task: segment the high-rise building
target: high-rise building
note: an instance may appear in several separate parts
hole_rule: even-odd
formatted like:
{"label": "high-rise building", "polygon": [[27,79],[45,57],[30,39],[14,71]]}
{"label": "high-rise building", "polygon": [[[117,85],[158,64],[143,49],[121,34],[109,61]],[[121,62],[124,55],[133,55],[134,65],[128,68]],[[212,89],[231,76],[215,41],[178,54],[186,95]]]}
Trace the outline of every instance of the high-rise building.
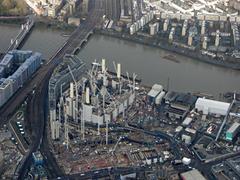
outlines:
{"label": "high-rise building", "polygon": [[120,19],[121,8],[120,1],[121,0],[106,0],[105,9],[105,13],[107,18],[117,21]]}
{"label": "high-rise building", "polygon": [[87,14],[89,10],[89,5],[88,7],[89,3],[89,0],[83,0],[82,3],[82,12],[83,14]]}
{"label": "high-rise building", "polygon": [[120,15],[121,13],[121,17],[126,16],[131,16],[132,14],[132,0],[120,0],[121,11]]}
{"label": "high-rise building", "polygon": [[58,6],[62,4],[63,0],[48,0],[49,3],[55,6]]}
{"label": "high-rise building", "polygon": [[[2,106],[17,90],[23,86],[23,85],[32,75],[39,67],[41,63],[42,57],[41,53],[36,53],[32,54],[32,52],[28,51],[22,51],[15,50],[8,52],[5,56],[0,62],[0,66],[2,70],[7,77],[5,78],[0,79],[0,106]],[[15,72],[14,73],[10,73],[9,69],[12,69],[13,66],[19,66]],[[26,57],[27,58],[23,61],[22,57]]]}

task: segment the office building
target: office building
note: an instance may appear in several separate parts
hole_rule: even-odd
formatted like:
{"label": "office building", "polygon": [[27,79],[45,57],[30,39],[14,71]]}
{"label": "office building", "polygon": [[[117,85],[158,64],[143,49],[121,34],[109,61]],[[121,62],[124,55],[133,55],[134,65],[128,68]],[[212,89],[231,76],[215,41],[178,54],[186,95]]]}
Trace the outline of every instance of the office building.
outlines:
{"label": "office building", "polygon": [[83,14],[87,14],[89,10],[89,5],[88,7],[89,3],[89,0],[83,0],[82,3],[82,12]]}
{"label": "office building", "polygon": [[[36,53],[32,54],[32,52],[28,51],[23,51],[13,50],[15,51],[11,51],[7,54],[5,56],[0,63],[1,71],[5,73],[1,76],[3,77],[3,75],[7,77],[1,79],[0,82],[0,107],[7,102],[8,99],[20,88],[24,85],[24,84],[32,75],[39,67],[41,63],[42,57],[40,53]],[[11,67],[13,66],[19,66],[16,71],[12,73],[11,71]],[[26,57],[25,61],[23,61],[23,57]]]}

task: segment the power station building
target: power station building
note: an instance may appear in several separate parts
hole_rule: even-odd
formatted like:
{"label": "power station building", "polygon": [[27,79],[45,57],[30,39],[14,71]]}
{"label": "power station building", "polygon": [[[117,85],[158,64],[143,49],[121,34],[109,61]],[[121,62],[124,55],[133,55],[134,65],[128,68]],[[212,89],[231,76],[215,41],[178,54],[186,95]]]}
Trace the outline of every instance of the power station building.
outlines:
{"label": "power station building", "polygon": [[[85,123],[89,124],[90,123],[98,126],[98,131],[100,131],[100,126],[106,126],[106,134],[107,134],[108,124],[117,122],[126,117],[127,109],[134,103],[135,97],[135,74],[133,74],[132,78],[122,76],[121,71],[121,64],[114,65],[116,73],[107,71],[104,58],[100,64],[96,62],[92,63],[92,67],[88,71],[84,68],[85,64],[81,62],[75,56],[71,56],[72,61],[65,61],[64,63],[67,68],[54,74],[51,78],[49,84],[49,100],[50,120],[52,139],[59,139],[62,135],[58,133],[61,132],[60,128],[64,126],[65,138],[65,143],[68,144],[68,136],[67,138],[68,128],[73,125],[77,126],[81,125],[81,133],[84,140]],[[106,142],[108,142],[108,134],[106,136]],[[73,60],[74,64],[70,65]]]}

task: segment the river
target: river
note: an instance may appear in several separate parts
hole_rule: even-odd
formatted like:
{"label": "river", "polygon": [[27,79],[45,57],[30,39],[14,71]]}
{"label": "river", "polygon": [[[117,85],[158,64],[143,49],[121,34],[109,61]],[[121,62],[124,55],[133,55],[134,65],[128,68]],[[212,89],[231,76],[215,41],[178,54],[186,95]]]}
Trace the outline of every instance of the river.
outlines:
{"label": "river", "polygon": [[[67,37],[63,37],[62,34],[66,33],[62,30],[47,28],[45,26],[41,26],[37,25],[33,29],[31,33],[26,39],[26,41],[21,49],[24,50],[31,50],[34,52],[39,52],[43,54],[43,58],[45,59],[49,59],[53,54],[67,39]],[[5,52],[5,51],[9,45],[11,40],[11,38],[13,38],[17,35],[20,30],[20,26],[16,25],[0,25],[0,52]]]}
{"label": "river", "polygon": [[169,90],[173,90],[185,92],[203,92],[212,94],[217,96],[221,93],[232,91],[240,91],[240,71],[219,67],[205,63],[179,55],[173,54],[178,62],[163,58],[167,55],[172,53],[160,49],[139,44],[106,36],[98,35],[94,35],[78,56],[90,63],[94,59],[100,60],[99,59],[103,58],[107,59],[111,70],[114,69],[111,61],[115,61],[117,63],[121,63],[123,72],[134,72],[138,74],[138,77],[142,79],[144,84],[151,85],[155,83],[159,83],[167,87],[167,83],[169,78]]}
{"label": "river", "polygon": [[[109,69],[113,70],[112,61],[122,64],[122,70],[124,74],[127,70],[130,73],[134,72],[138,74],[138,78],[142,78],[143,84],[150,85],[157,83],[161,84],[167,87],[167,83],[169,78],[169,90],[174,90],[184,92],[204,92],[217,96],[221,93],[232,91],[240,91],[240,71],[219,67],[205,63],[186,57],[174,54],[176,61],[163,58],[171,52],[168,52],[163,50],[110,37],[98,35],[94,35],[80,52],[78,56],[87,62],[88,66],[94,59],[100,60],[101,58],[105,58],[109,65]],[[44,58],[49,58],[61,45],[67,38],[62,36],[64,32],[59,30],[54,30],[44,27],[35,28],[25,43],[22,49],[27,49],[40,52],[44,54]],[[17,26],[12,26],[0,25],[0,51],[4,51],[12,36],[18,33],[19,27]]]}

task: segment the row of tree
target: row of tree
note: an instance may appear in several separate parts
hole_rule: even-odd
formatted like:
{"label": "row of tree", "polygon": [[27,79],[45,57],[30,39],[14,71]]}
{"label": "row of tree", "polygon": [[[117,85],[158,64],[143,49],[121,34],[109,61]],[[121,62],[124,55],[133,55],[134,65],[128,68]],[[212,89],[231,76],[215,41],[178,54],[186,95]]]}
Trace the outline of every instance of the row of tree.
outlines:
{"label": "row of tree", "polygon": [[23,1],[25,0],[0,0],[0,15],[25,15],[27,12],[27,6],[25,2]]}

